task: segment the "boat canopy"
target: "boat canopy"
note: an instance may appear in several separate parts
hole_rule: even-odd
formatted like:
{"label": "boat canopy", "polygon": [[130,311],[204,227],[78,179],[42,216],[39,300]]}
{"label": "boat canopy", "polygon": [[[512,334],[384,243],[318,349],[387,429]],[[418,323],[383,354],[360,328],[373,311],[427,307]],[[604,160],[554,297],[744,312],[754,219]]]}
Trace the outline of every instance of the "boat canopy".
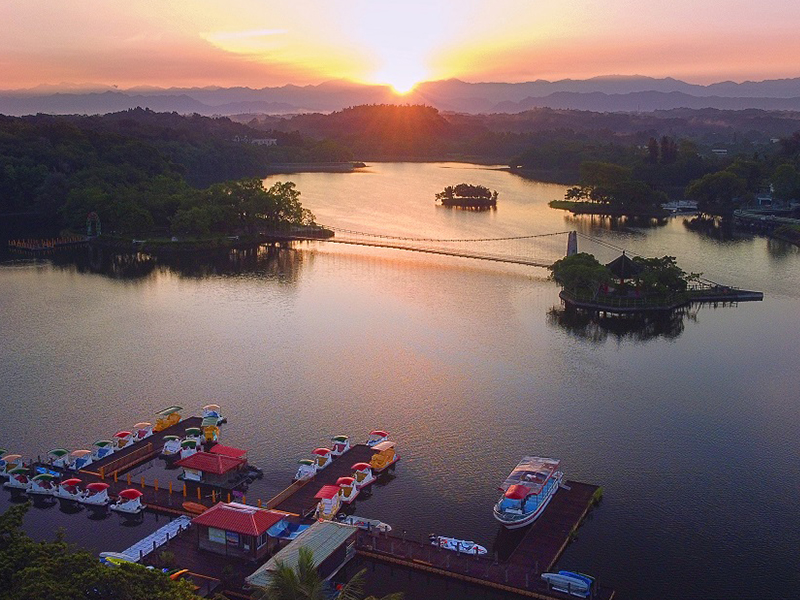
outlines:
{"label": "boat canopy", "polygon": [[368,463],[362,462],[358,462],[360,463],[353,464],[351,468],[355,470],[361,471],[367,469],[371,469],[371,465]]}
{"label": "boat canopy", "polygon": [[28,469],[23,467],[18,467],[8,471],[8,474],[13,475],[27,475],[28,473]]}
{"label": "boat canopy", "polygon": [[504,494],[505,498],[513,500],[521,500],[527,497],[531,493],[531,489],[523,485],[518,484],[514,484],[509,487]]}
{"label": "boat canopy", "polygon": [[176,435],[165,435],[167,436],[163,436],[162,440],[166,442],[167,441],[175,441],[180,439],[180,437]]}
{"label": "boat canopy", "polygon": [[71,478],[61,482],[60,486],[76,486],[81,484],[83,480],[76,478]]}
{"label": "boat canopy", "polygon": [[336,484],[340,486],[351,486],[354,484],[355,480],[354,478],[346,476],[345,476],[338,478]]}
{"label": "boat canopy", "polygon": [[339,494],[339,487],[334,485],[324,485],[314,497],[317,499],[331,499],[335,497]]}
{"label": "boat canopy", "polygon": [[181,448],[196,448],[197,444],[196,440],[185,440],[181,442]]}
{"label": "boat canopy", "polygon": [[156,413],[159,417],[166,417],[180,411],[184,409],[179,406],[171,406]]}
{"label": "boat canopy", "polygon": [[389,433],[383,430],[374,430],[370,432],[370,436],[375,436],[388,437]]}
{"label": "boat canopy", "polygon": [[86,489],[96,493],[98,493],[108,489],[110,486],[109,484],[101,482],[96,482],[87,484]]}
{"label": "boat canopy", "polygon": [[88,455],[86,454],[91,454],[91,450],[76,450],[72,452],[71,451],[70,456],[75,457],[82,457]]}
{"label": "boat canopy", "polygon": [[348,436],[344,435],[339,435],[332,437],[332,441],[339,442],[346,442],[349,438]]}
{"label": "boat canopy", "polygon": [[189,436],[198,436],[202,434],[202,430],[200,428],[196,427],[190,427],[185,430],[186,435]]}
{"label": "boat canopy", "polygon": [[115,433],[113,437],[121,438],[128,437],[132,434],[132,432],[124,430],[122,430]]}
{"label": "boat canopy", "polygon": [[309,459],[302,459],[298,461],[299,464],[306,465],[311,465],[316,463],[313,460]]}
{"label": "boat canopy", "polygon": [[397,444],[393,441],[387,440],[374,445],[372,448],[375,451],[381,452],[387,450],[394,448]]}
{"label": "boat canopy", "polygon": [[539,494],[542,490],[547,482],[556,471],[560,463],[558,459],[527,456],[522,458],[518,464],[502,484],[501,489],[505,491],[509,490],[512,486],[521,485],[529,489],[529,493],[535,494]]}
{"label": "boat canopy", "polygon": [[218,424],[218,418],[213,416],[204,417],[201,423],[201,427],[204,428],[210,427],[219,425]]}
{"label": "boat canopy", "polygon": [[331,450],[327,448],[316,448],[316,449],[312,451],[312,453],[318,455],[323,456],[327,455],[331,453]]}
{"label": "boat canopy", "polygon": [[56,476],[49,473],[43,473],[35,476],[32,479],[36,481],[52,481],[57,478]]}
{"label": "boat canopy", "polygon": [[141,423],[137,423],[133,426],[134,428],[135,429],[145,429],[152,426],[153,425],[149,422],[139,422]]}
{"label": "boat canopy", "polygon": [[23,457],[21,456],[23,455],[15,454],[10,454],[3,457],[2,460],[7,463],[16,461],[17,460]]}
{"label": "boat canopy", "polygon": [[144,495],[141,491],[134,489],[126,489],[119,492],[118,496],[126,500],[134,500]]}
{"label": "boat canopy", "polygon": [[114,444],[113,443],[113,442],[109,440],[99,440],[93,443],[93,445],[99,447],[106,447]]}
{"label": "boat canopy", "polygon": [[56,448],[49,451],[47,455],[58,457],[62,457],[68,454],[69,454],[68,450],[61,448]]}
{"label": "boat canopy", "polygon": [[220,406],[216,404],[208,404],[203,407],[204,412],[205,411],[212,411],[219,412],[220,410]]}

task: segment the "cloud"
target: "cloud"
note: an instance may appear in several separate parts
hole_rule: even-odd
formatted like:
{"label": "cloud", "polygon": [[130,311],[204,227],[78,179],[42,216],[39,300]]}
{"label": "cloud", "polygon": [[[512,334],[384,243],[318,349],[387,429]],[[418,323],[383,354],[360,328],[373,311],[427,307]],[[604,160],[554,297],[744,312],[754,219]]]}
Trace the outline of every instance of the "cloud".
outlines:
{"label": "cloud", "polygon": [[238,31],[228,32],[221,32],[201,33],[202,36],[210,41],[218,41],[239,40],[279,35],[287,33],[287,30],[283,29],[259,29],[257,30]]}

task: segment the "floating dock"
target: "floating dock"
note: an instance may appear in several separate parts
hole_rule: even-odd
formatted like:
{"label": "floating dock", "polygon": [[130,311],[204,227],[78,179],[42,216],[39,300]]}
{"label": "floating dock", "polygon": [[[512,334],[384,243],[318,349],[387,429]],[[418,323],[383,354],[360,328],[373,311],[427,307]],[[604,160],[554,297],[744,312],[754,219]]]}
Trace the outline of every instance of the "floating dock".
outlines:
{"label": "floating dock", "polygon": [[179,516],[121,553],[130,557],[133,561],[137,562],[158,548],[169,542],[169,540],[175,537],[182,531],[191,525],[191,519],[186,516]]}

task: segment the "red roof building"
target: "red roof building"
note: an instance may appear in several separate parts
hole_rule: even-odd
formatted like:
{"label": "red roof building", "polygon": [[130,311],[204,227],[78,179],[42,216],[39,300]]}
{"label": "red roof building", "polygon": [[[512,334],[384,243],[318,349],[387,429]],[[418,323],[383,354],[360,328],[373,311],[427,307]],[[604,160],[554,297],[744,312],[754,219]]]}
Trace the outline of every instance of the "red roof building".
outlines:
{"label": "red roof building", "polygon": [[224,503],[220,502],[199,516],[192,520],[192,524],[197,526],[199,548],[220,554],[258,560],[268,553],[268,529],[285,518],[285,514],[275,512],[237,503]]}
{"label": "red roof building", "polygon": [[233,447],[221,445],[222,444],[215,444],[208,452],[212,454],[217,454],[234,458],[240,458],[242,459],[246,457],[247,451],[245,450]]}
{"label": "red roof building", "polygon": [[247,466],[247,459],[239,458],[208,452],[198,452],[190,456],[177,461],[176,465],[183,468],[183,472],[179,477],[185,480],[199,482],[229,488],[241,477],[241,473]]}

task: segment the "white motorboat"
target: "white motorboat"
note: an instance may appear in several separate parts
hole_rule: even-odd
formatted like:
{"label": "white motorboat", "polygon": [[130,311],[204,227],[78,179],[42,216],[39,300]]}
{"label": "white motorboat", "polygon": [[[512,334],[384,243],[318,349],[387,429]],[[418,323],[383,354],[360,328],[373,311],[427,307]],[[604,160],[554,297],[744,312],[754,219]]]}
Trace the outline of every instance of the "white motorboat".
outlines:
{"label": "white motorboat", "polygon": [[346,515],[340,512],[337,516],[337,521],[346,524],[358,527],[365,530],[370,531],[378,530],[378,532],[385,533],[392,531],[392,527],[385,523],[375,519],[369,519],[360,517],[353,515]]}
{"label": "white motorboat", "polygon": [[428,537],[431,544],[440,548],[466,554],[479,555],[483,555],[487,554],[487,550],[484,546],[479,545],[472,541],[464,540],[432,534]]}
{"label": "white motorboat", "polygon": [[145,508],[141,501],[143,494],[141,491],[130,488],[120,491],[117,501],[110,506],[110,509],[128,515],[137,515],[146,509]]}
{"label": "white motorboat", "polygon": [[352,475],[355,480],[355,484],[358,489],[361,490],[373,483],[376,479],[370,463],[361,462],[352,465],[353,473]]}
{"label": "white motorboat", "polygon": [[564,593],[583,598],[590,597],[594,583],[594,578],[580,573],[562,570],[557,573],[543,573],[541,576],[553,590]]}
{"label": "white motorboat", "polygon": [[516,529],[529,525],[540,516],[552,498],[558,490],[564,475],[558,468],[560,463],[557,459],[525,456],[518,464],[502,484],[501,489],[504,493],[495,505],[493,511],[494,517],[508,529]]}
{"label": "white motorboat", "polygon": [[338,485],[340,489],[339,493],[341,501],[348,504],[354,501],[358,495],[360,491],[355,484],[355,479],[352,477],[348,477],[344,476],[337,479],[336,485]]}
{"label": "white motorboat", "polygon": [[338,435],[331,438],[332,444],[331,454],[335,457],[341,456],[341,455],[350,450],[350,446],[349,437],[345,435]]}
{"label": "white motorboat", "polygon": [[305,480],[313,478],[315,476],[317,469],[316,465],[316,461],[309,459],[303,459],[299,461],[299,465],[298,469],[294,478],[296,480]]}

